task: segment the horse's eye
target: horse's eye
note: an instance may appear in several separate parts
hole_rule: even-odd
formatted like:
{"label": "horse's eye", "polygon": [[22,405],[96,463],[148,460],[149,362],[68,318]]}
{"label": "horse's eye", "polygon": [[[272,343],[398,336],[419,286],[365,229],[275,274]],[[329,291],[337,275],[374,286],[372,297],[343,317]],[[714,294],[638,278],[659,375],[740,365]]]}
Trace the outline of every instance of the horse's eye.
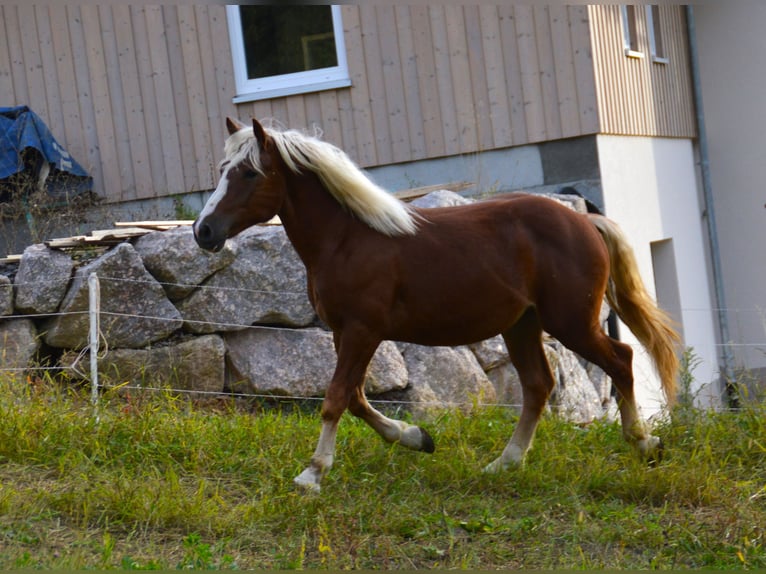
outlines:
{"label": "horse's eye", "polygon": [[245,169],[243,174],[243,178],[246,179],[252,179],[256,178],[258,174],[253,170],[249,169]]}

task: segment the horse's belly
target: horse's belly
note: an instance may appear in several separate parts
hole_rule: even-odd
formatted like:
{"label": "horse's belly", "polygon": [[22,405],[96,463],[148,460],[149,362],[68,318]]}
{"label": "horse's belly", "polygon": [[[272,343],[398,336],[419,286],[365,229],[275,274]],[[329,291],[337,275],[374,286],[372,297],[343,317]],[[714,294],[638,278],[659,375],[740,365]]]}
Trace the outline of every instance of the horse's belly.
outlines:
{"label": "horse's belly", "polygon": [[452,301],[447,299],[435,306],[432,302],[408,305],[406,309],[394,314],[400,319],[391,325],[391,334],[387,338],[419,344],[451,346],[473,343],[492,337],[507,330],[517,321],[528,305],[524,298],[513,295],[490,297],[484,294],[474,297]]}

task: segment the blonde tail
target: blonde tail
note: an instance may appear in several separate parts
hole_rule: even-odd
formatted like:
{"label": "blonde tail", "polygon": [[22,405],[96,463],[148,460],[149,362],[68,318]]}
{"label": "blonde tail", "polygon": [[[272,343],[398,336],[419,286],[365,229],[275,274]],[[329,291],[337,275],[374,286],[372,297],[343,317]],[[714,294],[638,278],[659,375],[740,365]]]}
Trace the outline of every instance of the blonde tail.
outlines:
{"label": "blonde tail", "polygon": [[634,254],[626,238],[616,223],[602,216],[593,214],[588,216],[603,238],[608,248],[610,262],[610,280],[606,296],[611,307],[634,334],[651,356],[661,381],[662,387],[668,406],[675,404],[677,389],[677,378],[679,371],[679,361],[677,351],[680,338],[673,326],[673,321],[666,312],[659,308],[647,292],[639,274]]}

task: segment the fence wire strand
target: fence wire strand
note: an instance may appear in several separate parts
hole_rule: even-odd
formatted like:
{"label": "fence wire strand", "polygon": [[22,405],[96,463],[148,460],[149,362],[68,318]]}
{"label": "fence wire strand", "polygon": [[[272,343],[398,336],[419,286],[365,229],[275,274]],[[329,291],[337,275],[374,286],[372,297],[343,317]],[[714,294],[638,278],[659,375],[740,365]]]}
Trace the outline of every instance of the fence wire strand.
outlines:
{"label": "fence wire strand", "polygon": [[[213,396],[230,398],[248,398],[278,401],[322,401],[323,397],[272,394],[264,393],[220,390],[215,391],[174,388],[170,386],[146,386],[125,383],[121,385],[97,385],[99,389],[105,392],[128,390],[155,392],[169,392],[197,396]],[[164,317],[103,310],[98,311],[101,316],[130,319],[175,322],[180,321],[184,324],[211,327],[210,334],[215,333],[223,329],[227,331],[248,330],[295,331],[294,328],[270,325],[209,321],[180,317]],[[273,296],[306,296],[305,291],[268,290],[234,287],[165,282],[155,280],[105,276],[98,276],[99,282],[106,282],[160,285],[163,289],[180,288],[192,291],[205,290],[240,292],[247,295],[258,294]],[[89,379],[89,374],[80,369],[79,364],[89,353],[91,346],[87,345],[80,349],[71,364],[63,366],[0,367],[0,373],[41,372],[58,372],[69,370],[84,379]],[[416,405],[422,407],[457,408],[472,406],[475,402],[433,401],[411,401],[396,399],[368,398],[370,404],[385,405]],[[24,319],[51,319],[59,317],[88,315],[88,310],[76,311],[60,311],[45,313],[16,314],[0,317],[0,321]],[[766,342],[746,343],[716,343],[709,344],[713,348],[758,348],[766,350]],[[109,355],[109,343],[99,324],[98,334],[99,344],[98,360],[103,360]],[[763,315],[765,310],[757,308],[749,309],[734,308],[727,311],[737,314],[745,313]],[[479,403],[483,406],[518,409],[522,406],[517,403]],[[683,308],[682,311],[715,313],[720,310],[715,308]],[[31,283],[15,283],[5,287],[14,289]],[[643,349],[638,343],[627,343],[635,348]]]}

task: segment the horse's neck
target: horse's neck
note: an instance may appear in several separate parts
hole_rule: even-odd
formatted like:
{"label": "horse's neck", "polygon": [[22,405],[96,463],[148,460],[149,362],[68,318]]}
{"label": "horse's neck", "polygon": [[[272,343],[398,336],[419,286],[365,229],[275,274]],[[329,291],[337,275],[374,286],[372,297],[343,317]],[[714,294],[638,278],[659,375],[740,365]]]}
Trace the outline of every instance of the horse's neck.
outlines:
{"label": "horse's neck", "polygon": [[359,223],[350,214],[322,185],[315,174],[290,174],[287,183],[288,191],[279,215],[289,239],[306,266],[310,267],[319,261],[323,254],[334,251],[337,243],[341,242],[349,228]]}

